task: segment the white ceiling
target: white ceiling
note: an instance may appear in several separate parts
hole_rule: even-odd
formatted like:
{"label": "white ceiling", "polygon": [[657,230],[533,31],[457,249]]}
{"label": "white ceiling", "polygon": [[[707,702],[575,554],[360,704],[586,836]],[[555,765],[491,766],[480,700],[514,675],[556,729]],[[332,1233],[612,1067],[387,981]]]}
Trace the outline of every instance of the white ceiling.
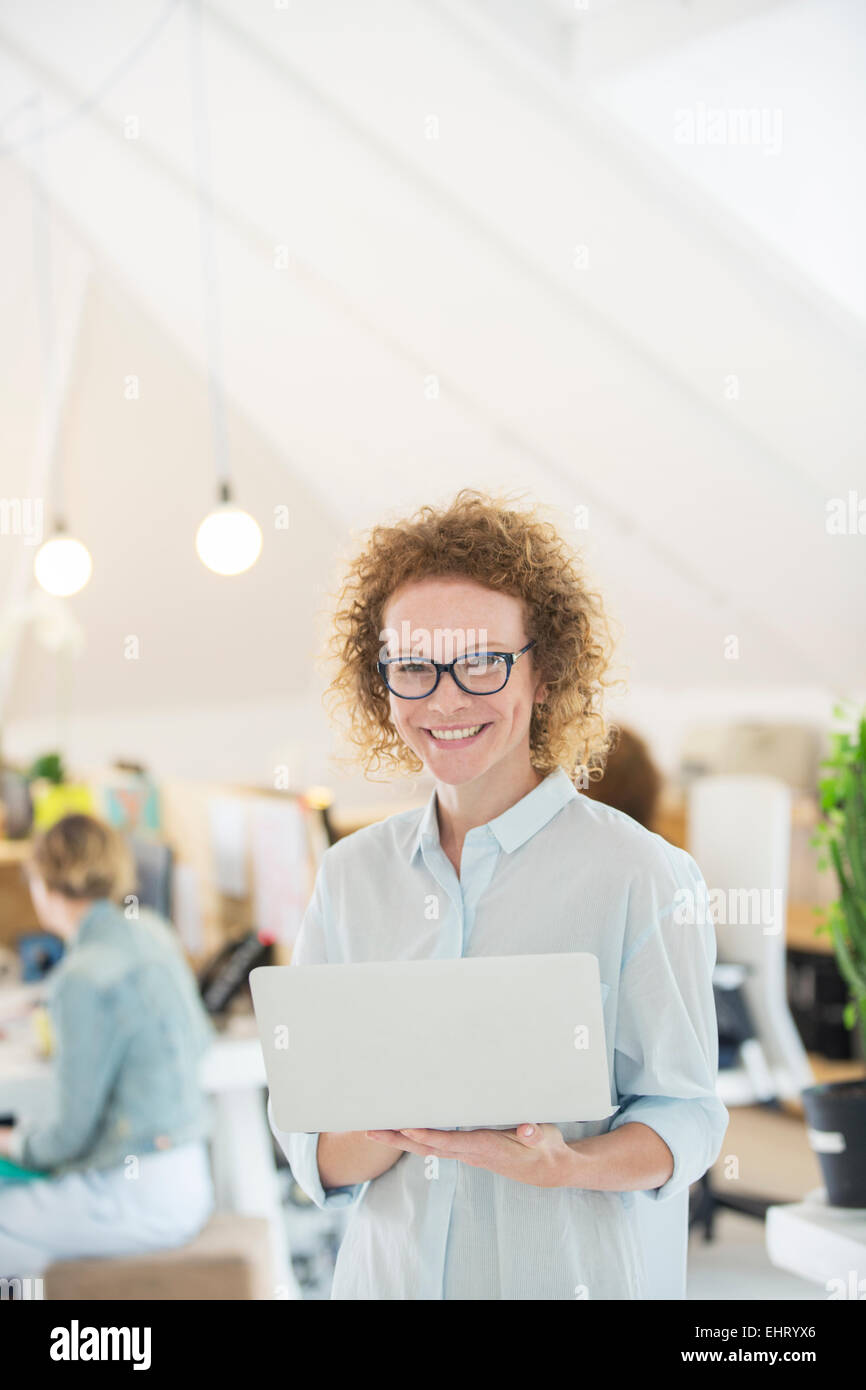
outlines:
{"label": "white ceiling", "polygon": [[[214,0],[204,7],[224,376],[231,403],[232,458],[239,499],[265,527],[264,559],[252,574],[227,582],[203,572],[192,552],[192,534],[212,495],[201,262],[186,5],[89,0],[86,6],[8,0],[0,15],[3,163],[3,342],[4,496],[33,494],[43,396],[32,234],[34,178],[52,205],[57,337],[70,336],[83,284],[86,305],[70,362],[62,439],[69,523],[94,553],[94,580],[71,605],[85,627],[91,659],[76,672],[74,702],[83,710],[203,703],[314,688],[304,659],[339,547],[383,513],[450,496],[461,485],[522,488],[550,506],[583,551],[622,630],[621,660],[635,683],[719,686],[813,683],[844,691],[864,680],[864,537],[826,534],[826,501],[865,486],[862,321],[801,257],[783,258],[755,216],[740,215],[733,182],[721,193],[657,151],[625,118],[683,43],[710,42],[679,30],[681,5],[651,1],[675,28],[667,45],[632,42],[624,64],[596,34],[593,85],[580,83],[580,35],[552,0],[546,54],[482,8],[439,0],[330,0],[270,7]],[[44,655],[25,643],[11,695],[10,718],[50,706]],[[156,658],[131,679],[115,654],[122,634],[148,631]],[[21,547],[3,537],[0,580],[9,595],[22,571]],[[789,7],[736,4],[730,18],[783,24]],[[811,158],[813,139],[796,128],[786,131],[786,168]],[[41,93],[48,137],[34,140],[34,94]],[[291,506],[290,534],[273,532],[273,506]],[[714,4],[711,34],[737,49]],[[123,399],[126,375],[140,376],[140,400]],[[739,636],[741,660],[724,660],[724,638]],[[590,530],[573,530],[578,505],[589,504]]]}
{"label": "white ceiling", "polygon": [[[843,310],[866,320],[866,277],[861,250],[866,239],[866,190],[862,152],[866,143],[866,85],[863,80],[866,51],[866,9],[859,0],[798,0],[769,10],[760,8],[719,30],[704,31],[633,66],[593,78],[592,97],[635,138],[647,143],[653,155],[673,164],[679,176],[693,182],[800,271]],[[707,123],[712,113],[729,108],[748,115],[749,129],[761,137],[748,147],[724,138],[725,126],[712,133]],[[676,113],[691,113],[718,142],[676,139]],[[684,123],[680,137],[692,132]]]}

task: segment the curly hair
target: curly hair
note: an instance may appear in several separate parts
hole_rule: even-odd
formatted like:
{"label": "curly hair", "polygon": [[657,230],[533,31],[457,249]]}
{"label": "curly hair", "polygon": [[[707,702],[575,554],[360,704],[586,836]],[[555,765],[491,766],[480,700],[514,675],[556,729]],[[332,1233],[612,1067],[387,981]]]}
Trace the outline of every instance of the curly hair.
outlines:
{"label": "curly hair", "polygon": [[544,776],[561,765],[581,786],[601,777],[612,734],[602,709],[603,692],[612,682],[608,674],[612,647],[609,624],[599,596],[588,588],[577,557],[551,522],[539,518],[537,505],[519,510],[508,496],[496,497],[464,487],[446,507],[422,506],[409,518],[372,526],[355,556],[350,557],[330,615],[331,631],[324,650],[334,673],[323,700],[354,751],[350,759],[336,758],[337,763],[362,761],[368,781],[372,772],[419,774],[424,764],[399,737],[391,722],[389,695],[375,667],[381,651],[384,613],[391,596],[406,583],[433,577],[460,577],[523,600],[529,637],[537,642],[531,653],[539,679],[548,687],[545,701],[533,705],[530,727],[530,756],[533,767]]}

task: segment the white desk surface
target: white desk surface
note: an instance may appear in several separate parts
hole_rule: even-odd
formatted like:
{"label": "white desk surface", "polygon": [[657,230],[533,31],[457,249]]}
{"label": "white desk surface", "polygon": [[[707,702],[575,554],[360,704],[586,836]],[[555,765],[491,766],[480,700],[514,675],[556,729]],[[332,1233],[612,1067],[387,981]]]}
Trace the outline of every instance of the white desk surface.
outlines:
{"label": "white desk surface", "polygon": [[[825,1286],[833,1279],[848,1284],[852,1270],[857,1281],[866,1279],[866,1208],[843,1208],[827,1206],[825,1189],[816,1188],[802,1202],[772,1206],[768,1209],[766,1221],[766,1247],[771,1262],[778,1267]],[[866,1292],[865,1286],[858,1296],[862,1298]]]}
{"label": "white desk surface", "polygon": [[[204,1089],[210,1094],[226,1091],[265,1088],[266,1079],[261,1046],[256,1030],[254,1018],[250,1015],[234,1019],[229,1030],[219,1033],[211,1047],[202,1059],[200,1074]],[[18,1017],[6,1024],[8,1036],[0,1037],[0,1110],[15,1109],[21,1102],[22,1089],[29,1084],[37,1092],[49,1084],[52,1076],[52,1061],[38,1053],[29,1019]],[[4,990],[0,999],[0,1029],[9,1018],[10,995]]]}

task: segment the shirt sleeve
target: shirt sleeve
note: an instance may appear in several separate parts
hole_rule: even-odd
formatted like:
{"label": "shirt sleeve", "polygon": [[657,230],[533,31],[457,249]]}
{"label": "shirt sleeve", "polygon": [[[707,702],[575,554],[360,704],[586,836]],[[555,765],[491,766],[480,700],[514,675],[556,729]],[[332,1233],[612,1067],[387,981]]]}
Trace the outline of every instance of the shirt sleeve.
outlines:
{"label": "shirt sleeve", "polygon": [[[267,1105],[267,1114],[270,1127],[289,1163],[293,1177],[309,1198],[321,1209],[350,1206],[356,1202],[366,1184],[360,1183],[343,1187],[323,1189],[317,1163],[318,1133],[297,1133],[280,1130],[275,1126],[269,1094]],[[329,939],[333,940],[328,919],[329,906],[325,881],[326,850],[318,869],[313,893],[292,952],[291,965],[326,964],[331,958],[327,944]]]}
{"label": "shirt sleeve", "polygon": [[24,1123],[15,1130],[14,1159],[23,1166],[38,1170],[50,1170],[86,1154],[91,1147],[119,1067],[126,1030],[116,1027],[111,999],[81,975],[70,973],[58,983],[50,1002],[50,1015],[55,1040],[56,1112],[51,1121],[30,1127]]}
{"label": "shirt sleeve", "polygon": [[702,908],[707,902],[707,889],[695,861],[683,850],[672,851],[675,882],[669,883],[666,874],[640,884],[631,912],[634,942],[626,951],[621,966],[615,1042],[614,1076],[620,1109],[610,1124],[611,1130],[636,1120],[649,1126],[665,1141],[674,1159],[673,1172],[666,1182],[645,1195],[663,1202],[685,1190],[706,1172],[720,1152],[730,1116],[717,1096],[718,1030],[711,976],[717,955],[714,925]]}

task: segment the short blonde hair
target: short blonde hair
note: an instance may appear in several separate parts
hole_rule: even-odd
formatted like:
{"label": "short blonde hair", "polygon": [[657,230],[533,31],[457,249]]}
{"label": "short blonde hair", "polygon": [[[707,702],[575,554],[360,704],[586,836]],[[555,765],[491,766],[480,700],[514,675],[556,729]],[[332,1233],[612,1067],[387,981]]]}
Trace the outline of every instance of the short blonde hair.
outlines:
{"label": "short blonde hair", "polygon": [[71,814],[62,818],[35,839],[28,868],[44,882],[46,888],[73,900],[107,898],[120,902],[127,895],[135,892],[137,877],[133,855],[127,841],[116,829],[94,817],[84,814]]}
{"label": "short blonde hair", "polygon": [[414,516],[374,526],[349,562],[332,612],[333,628],[328,645],[333,677],[324,698],[333,719],[343,730],[368,778],[372,772],[419,774],[424,765],[403,743],[391,724],[389,697],[377,670],[385,608],[391,595],[405,583],[432,577],[459,576],[522,599],[527,619],[527,637],[535,639],[532,661],[549,694],[533,707],[530,730],[531,764],[544,775],[561,765],[573,779],[595,780],[601,776],[611,734],[602,709],[613,645],[602,601],[586,581],[579,558],[552,523],[538,515],[538,505],[515,506],[512,499],[463,488],[446,507],[422,506]]}

